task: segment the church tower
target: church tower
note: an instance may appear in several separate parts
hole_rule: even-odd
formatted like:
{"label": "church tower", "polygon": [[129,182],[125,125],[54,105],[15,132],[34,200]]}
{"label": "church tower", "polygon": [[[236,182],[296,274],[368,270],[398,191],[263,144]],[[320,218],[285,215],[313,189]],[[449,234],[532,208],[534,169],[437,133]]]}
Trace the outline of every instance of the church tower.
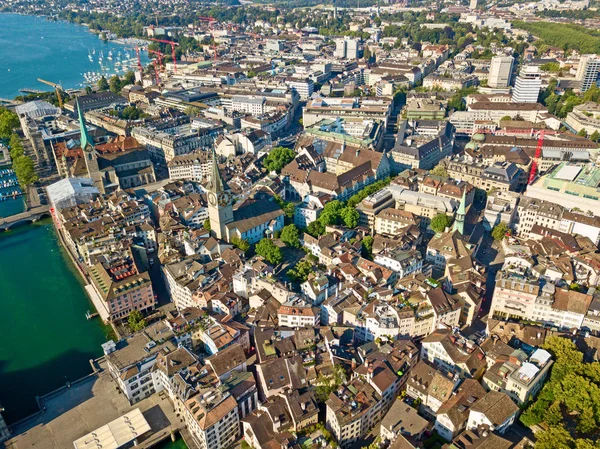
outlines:
{"label": "church tower", "polygon": [[211,229],[218,239],[228,240],[226,225],[234,221],[233,212],[233,196],[229,187],[226,182],[222,179],[218,168],[217,159],[214,149],[212,151],[212,165],[210,175],[210,179],[207,185],[208,195],[208,207]]}
{"label": "church tower", "polygon": [[463,193],[461,202],[458,209],[456,213],[456,218],[453,227],[453,231],[458,231],[462,235],[464,235],[464,230],[466,214],[466,190],[467,190],[466,186],[463,189]]}
{"label": "church tower", "polygon": [[101,193],[105,193],[104,186],[97,159],[97,153],[93,143],[93,139],[89,136],[84,117],[77,100],[76,105],[78,113],[80,132],[80,145],[82,149],[85,162],[89,178],[93,180],[94,184]]}

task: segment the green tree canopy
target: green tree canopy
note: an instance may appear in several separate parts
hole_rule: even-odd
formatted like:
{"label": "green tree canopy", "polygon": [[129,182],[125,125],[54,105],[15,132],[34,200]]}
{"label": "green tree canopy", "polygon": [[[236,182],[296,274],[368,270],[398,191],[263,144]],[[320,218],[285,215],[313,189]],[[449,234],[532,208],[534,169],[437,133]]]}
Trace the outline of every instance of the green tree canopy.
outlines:
{"label": "green tree canopy", "polygon": [[0,108],[0,138],[4,139],[8,139],[11,135],[14,129],[19,127],[20,123],[17,114],[4,108]]}
{"label": "green tree canopy", "polygon": [[444,214],[440,213],[435,216],[431,221],[430,227],[434,231],[438,233],[444,232],[445,229],[450,226],[452,222],[452,218]]}
{"label": "green tree canopy", "polygon": [[97,85],[99,91],[105,91],[109,90],[109,86],[108,82],[104,76],[103,76],[98,80]]}
{"label": "green tree canopy", "polygon": [[444,177],[448,177],[448,172],[444,164],[439,163],[439,164],[430,171],[431,174],[437,176]]}
{"label": "green tree canopy", "polygon": [[133,310],[128,317],[128,324],[131,331],[136,332],[140,331],[146,327],[146,322],[141,312],[137,310]]}
{"label": "green tree canopy", "polygon": [[363,256],[369,258],[373,257],[372,256],[372,252],[374,239],[372,236],[368,235],[363,238],[362,243],[362,248]]}
{"label": "green tree canopy", "polygon": [[338,200],[333,200],[326,203],[318,218],[319,222],[324,226],[331,225],[337,225],[340,220],[340,213],[344,205]]}
{"label": "green tree canopy", "polygon": [[263,163],[264,167],[269,171],[281,172],[282,168],[289,163],[294,159],[295,155],[294,151],[288,148],[279,146],[272,149],[268,154],[265,159]]}
{"label": "green tree canopy", "polygon": [[316,220],[308,224],[307,230],[306,232],[315,238],[325,233],[325,226],[321,224],[320,220]]}
{"label": "green tree canopy", "polygon": [[358,225],[359,217],[359,212],[354,208],[348,206],[340,210],[340,216],[346,227],[350,228],[354,228]]}
{"label": "green tree canopy", "polygon": [[492,230],[491,234],[495,241],[502,241],[505,237],[507,233],[510,230],[507,224],[503,222],[502,222],[498,224],[492,229]]}
{"label": "green tree canopy", "polygon": [[277,265],[282,262],[283,258],[280,248],[275,245],[272,240],[267,238],[263,238],[256,246],[256,253],[261,256],[271,264],[273,265]]}
{"label": "green tree canopy", "polygon": [[234,236],[231,240],[231,244],[245,253],[249,250],[250,246],[249,242],[247,240],[238,238]]}
{"label": "green tree canopy", "polygon": [[297,248],[301,247],[299,236],[300,234],[298,228],[294,224],[290,224],[285,226],[282,230],[280,237],[281,241],[285,243],[288,246]]}
{"label": "green tree canopy", "polygon": [[288,270],[287,274],[288,278],[294,282],[301,284],[307,280],[309,275],[314,271],[314,265],[310,261],[303,259],[296,264],[294,268]]}

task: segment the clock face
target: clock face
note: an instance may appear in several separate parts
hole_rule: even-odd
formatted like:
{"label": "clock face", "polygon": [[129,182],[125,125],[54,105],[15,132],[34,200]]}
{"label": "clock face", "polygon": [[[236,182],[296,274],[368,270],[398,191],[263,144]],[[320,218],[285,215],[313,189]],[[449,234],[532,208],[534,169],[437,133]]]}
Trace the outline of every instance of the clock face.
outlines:
{"label": "clock face", "polygon": [[225,192],[219,194],[218,202],[220,206],[225,206],[229,205],[231,200],[231,196],[229,193]]}
{"label": "clock face", "polygon": [[215,194],[211,192],[210,194],[209,192],[208,199],[209,203],[214,206],[217,204],[217,199]]}

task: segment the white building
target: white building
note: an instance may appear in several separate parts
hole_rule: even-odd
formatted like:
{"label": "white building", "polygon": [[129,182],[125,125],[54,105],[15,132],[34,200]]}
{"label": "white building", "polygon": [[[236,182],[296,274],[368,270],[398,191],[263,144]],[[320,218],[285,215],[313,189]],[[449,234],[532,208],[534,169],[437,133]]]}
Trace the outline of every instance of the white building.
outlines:
{"label": "white building", "polygon": [[342,58],[351,59],[357,59],[359,52],[359,38],[346,37],[339,39],[335,41],[336,45],[336,49],[333,55],[337,58],[344,59]]}
{"label": "white building", "polygon": [[512,93],[512,101],[520,103],[537,103],[542,82],[540,70],[538,66],[524,66],[516,80],[514,89]]}
{"label": "white building", "polygon": [[580,81],[580,89],[583,93],[592,87],[592,86],[597,85],[599,70],[600,72],[600,58],[596,55],[590,54],[588,55],[582,55],[580,59],[576,75],[577,80]]}
{"label": "white building", "polygon": [[514,58],[510,56],[500,57],[502,56],[496,56],[492,58],[488,78],[488,86],[495,88],[500,88],[507,87],[510,85],[514,61]]}

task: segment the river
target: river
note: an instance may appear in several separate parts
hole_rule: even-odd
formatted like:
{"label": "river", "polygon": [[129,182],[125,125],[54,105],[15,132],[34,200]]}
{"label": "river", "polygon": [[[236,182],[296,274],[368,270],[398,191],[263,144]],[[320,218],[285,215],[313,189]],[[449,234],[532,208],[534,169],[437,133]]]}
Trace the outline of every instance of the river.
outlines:
{"label": "river", "polygon": [[[0,98],[13,98],[20,94],[19,89],[26,88],[44,90],[48,91],[52,88],[37,81],[38,78],[61,84],[65,88],[75,88],[85,81],[83,73],[101,71],[98,59],[101,50],[104,55],[103,64],[108,69],[104,73],[107,77],[122,66],[116,67],[116,56],[120,50],[124,59],[126,46],[111,42],[103,42],[85,27],[61,21],[50,21],[44,18],[11,14],[0,14],[0,87]],[[146,52],[141,52],[142,63],[146,64],[148,60]],[[130,46],[128,51],[130,58],[135,58],[135,52]],[[112,50],[115,58],[109,62],[107,53]],[[89,60],[88,54],[95,52],[92,56],[93,62]]]}
{"label": "river", "polygon": [[75,270],[63,250],[50,220],[45,220],[37,224],[29,225],[0,235],[0,327],[2,334],[0,341],[0,401],[6,410],[5,416],[8,422],[13,422],[37,411],[35,396],[47,393],[71,381],[90,373],[89,359],[99,357],[102,353],[100,345],[105,341],[108,330],[98,318],[88,321],[85,317],[86,310],[93,308]]}

